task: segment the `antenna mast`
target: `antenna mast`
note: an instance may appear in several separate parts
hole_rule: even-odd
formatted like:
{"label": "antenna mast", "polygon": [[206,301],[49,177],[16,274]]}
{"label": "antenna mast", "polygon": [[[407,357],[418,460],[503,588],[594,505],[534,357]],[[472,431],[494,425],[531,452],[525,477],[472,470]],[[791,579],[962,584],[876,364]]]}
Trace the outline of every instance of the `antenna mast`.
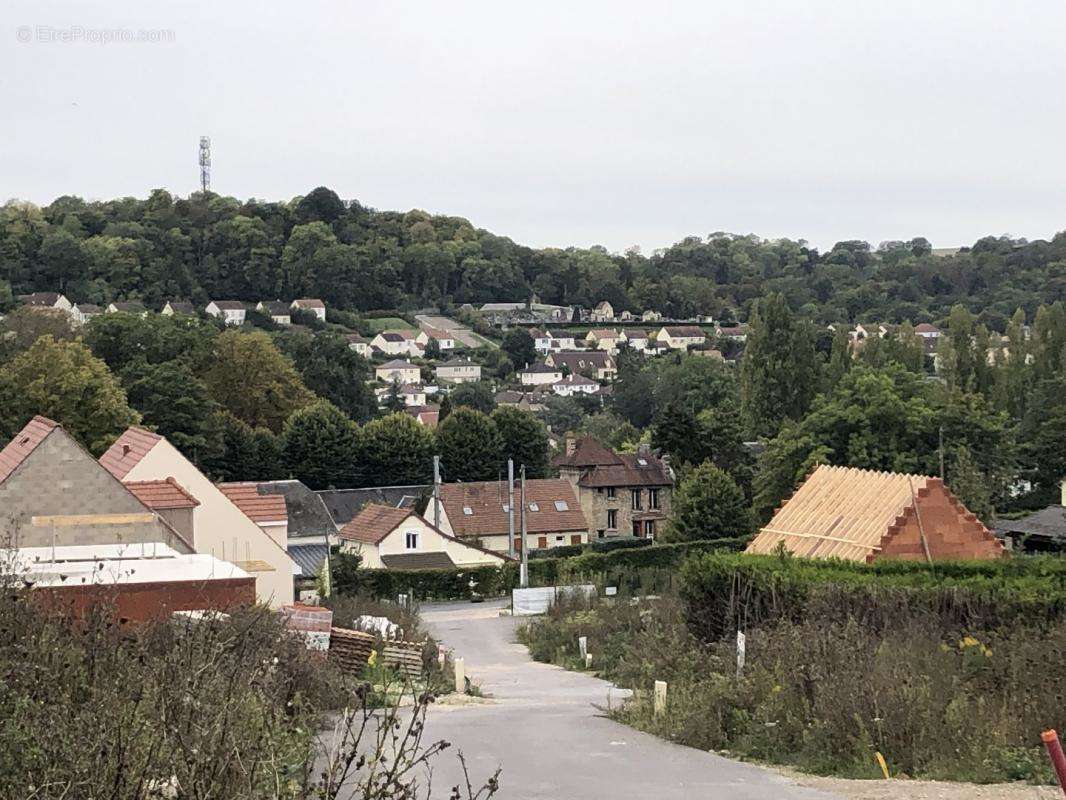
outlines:
{"label": "antenna mast", "polygon": [[210,137],[205,136],[201,136],[199,142],[199,154],[200,176],[201,189],[205,194],[210,188],[210,169],[211,165],[210,142]]}

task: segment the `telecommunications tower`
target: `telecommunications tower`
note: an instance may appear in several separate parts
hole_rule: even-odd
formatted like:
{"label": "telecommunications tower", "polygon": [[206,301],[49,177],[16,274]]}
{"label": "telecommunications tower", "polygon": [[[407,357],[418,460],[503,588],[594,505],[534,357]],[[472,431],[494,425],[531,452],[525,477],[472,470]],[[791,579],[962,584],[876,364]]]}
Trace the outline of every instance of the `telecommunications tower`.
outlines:
{"label": "telecommunications tower", "polygon": [[200,182],[202,191],[206,193],[210,187],[210,169],[211,165],[210,142],[210,138],[206,136],[201,136],[199,143]]}

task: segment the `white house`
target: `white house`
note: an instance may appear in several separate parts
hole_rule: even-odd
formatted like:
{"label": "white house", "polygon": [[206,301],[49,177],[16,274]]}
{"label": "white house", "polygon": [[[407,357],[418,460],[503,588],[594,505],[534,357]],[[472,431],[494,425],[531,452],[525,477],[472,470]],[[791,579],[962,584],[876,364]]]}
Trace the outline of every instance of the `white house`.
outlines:
{"label": "white house", "polygon": [[547,332],[551,342],[550,349],[555,352],[567,350],[572,350],[576,349],[576,341],[574,335],[564,330],[550,330]]}
{"label": "white house", "polygon": [[322,322],[326,322],[326,308],[325,304],[321,299],[307,298],[293,300],[290,307],[293,311],[297,310],[310,312],[316,316]]}
{"label": "white house", "polygon": [[364,506],[338,533],[342,552],[357,553],[362,557],[362,567],[373,569],[445,569],[503,564],[510,558],[481,547],[474,538],[466,542],[435,527],[426,519],[416,514],[414,510],[370,503]]}
{"label": "white house", "polygon": [[148,312],[144,305],[138,301],[119,301],[110,303],[106,309],[106,313],[112,314],[115,313],[125,313],[143,317],[147,316]]}
{"label": "white house", "polygon": [[438,381],[449,383],[461,383],[476,382],[481,379],[481,366],[467,359],[456,358],[443,363],[435,368],[435,375]]}
{"label": "white house", "polygon": [[532,386],[543,385],[551,385],[562,379],[563,375],[562,370],[556,367],[548,366],[542,363],[538,363],[529,366],[519,372],[520,381],[524,385]]}
{"label": "white house", "polygon": [[364,337],[358,334],[347,334],[343,336],[349,348],[365,358],[369,358],[371,354],[371,348],[370,341]]}
{"label": "white house", "polygon": [[168,301],[164,306],[160,313],[164,316],[172,317],[175,316],[196,316],[195,306],[191,302],[179,301]]}
{"label": "white house", "polygon": [[421,384],[421,373],[419,367],[406,361],[395,359],[376,367],[375,374],[377,380],[387,383],[398,381],[402,384]]}
{"label": "white house", "polygon": [[76,325],[84,325],[91,319],[104,313],[104,309],[97,305],[88,303],[78,303],[73,306],[70,312]]}
{"label": "white house", "polygon": [[641,315],[641,322],[658,322],[662,320],[662,315],[660,312],[653,310],[645,310]]}
{"label": "white house", "polygon": [[615,378],[617,373],[617,366],[611,354],[600,351],[575,351],[571,352],[562,351],[549,354],[545,360],[545,365],[561,368],[565,366],[573,373],[590,374],[598,380],[611,380]]}
{"label": "white house", "polygon": [[686,350],[693,346],[703,345],[706,341],[706,333],[697,326],[665,326],[657,333],[656,340],[659,345],[672,349]]}
{"label": "white house", "polygon": [[431,328],[420,331],[416,339],[417,344],[424,349],[428,344],[430,340],[436,340],[441,351],[450,351],[455,349],[456,345],[456,340],[453,334],[447,331]]}
{"label": "white house", "polygon": [[938,339],[941,335],[940,329],[929,323],[921,323],[914,327],[915,334],[925,339]]}
{"label": "white house", "polygon": [[221,319],[227,325],[241,325],[245,322],[246,316],[246,308],[243,302],[234,300],[213,300],[206,306],[205,310],[208,315]]}
{"label": "white house", "polygon": [[591,329],[586,336],[585,341],[587,347],[614,354],[617,350],[620,338],[619,331],[612,329]]}
{"label": "white house", "polygon": [[259,301],[256,306],[257,311],[269,317],[274,323],[286,326],[291,324],[291,306],[280,300],[273,301]]}
{"label": "white house", "polygon": [[594,394],[600,391],[601,387],[597,382],[577,373],[571,373],[571,374],[552,384],[551,389],[557,395],[565,397],[571,397],[576,394]]}
{"label": "white house", "polygon": [[386,330],[376,335],[371,341],[371,347],[388,355],[424,356],[424,347],[417,341],[421,332],[412,330]]}
{"label": "white house", "polygon": [[615,320],[615,313],[612,304],[605,300],[596,305],[590,314],[590,319],[595,322],[610,322]]}
{"label": "white house", "polygon": [[21,304],[32,308],[56,310],[70,313],[72,309],[72,304],[63,294],[54,292],[36,292],[31,294],[21,295],[17,298]]}
{"label": "white house", "polygon": [[719,324],[715,329],[715,335],[721,339],[730,339],[742,342],[746,341],[748,330],[747,324],[741,324],[734,326],[723,326]]}
{"label": "white house", "polygon": [[192,511],[191,542],[196,552],[209,554],[224,561],[229,561],[256,578],[256,599],[274,609],[294,602],[294,573],[299,569],[277,538],[268,534],[162,436],[138,427],[132,427],[122,434],[98,462],[122,483],[173,481],[197,502]]}
{"label": "white house", "polygon": [[552,346],[552,340],[550,334],[546,331],[536,328],[532,328],[528,331],[534,342],[534,346],[537,351],[542,354],[549,352]]}
{"label": "white house", "polygon": [[621,336],[621,341],[625,342],[628,346],[635,350],[643,352],[649,347],[649,336],[647,330],[637,329],[623,329]]}

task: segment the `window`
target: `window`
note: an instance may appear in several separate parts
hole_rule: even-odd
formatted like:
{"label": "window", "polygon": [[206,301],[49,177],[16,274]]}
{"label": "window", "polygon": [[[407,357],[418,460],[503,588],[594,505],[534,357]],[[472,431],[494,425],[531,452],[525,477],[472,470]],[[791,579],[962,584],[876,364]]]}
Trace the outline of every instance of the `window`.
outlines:
{"label": "window", "polygon": [[502,505],[502,509],[504,513],[509,513],[509,504],[505,503]]}
{"label": "window", "polygon": [[539,504],[535,502],[530,502],[528,506],[530,512],[539,512]]}
{"label": "window", "polygon": [[649,508],[655,510],[660,509],[659,489],[653,488],[649,490]]}
{"label": "window", "polygon": [[616,487],[607,487],[606,491],[608,499],[612,499],[616,498]]}
{"label": "window", "polygon": [[415,531],[409,531],[405,533],[406,547],[409,550],[414,550],[418,548],[419,533]]}
{"label": "window", "polygon": [[601,539],[605,538],[605,532],[603,529],[599,529],[598,531],[597,529],[597,538]]}
{"label": "window", "polygon": [[471,507],[467,506],[463,506],[463,514],[466,515],[473,515],[473,511]]}
{"label": "window", "polygon": [[564,500],[558,500],[554,502],[556,510],[561,512],[564,511],[568,511],[569,509],[568,503]]}
{"label": "window", "polygon": [[654,539],[655,535],[655,520],[646,520],[644,527],[645,537],[649,539]]}
{"label": "window", "polygon": [[617,529],[617,509],[607,509],[607,529]]}
{"label": "window", "polygon": [[642,494],[640,489],[631,489],[632,507],[633,510],[642,510]]}
{"label": "window", "polygon": [[555,540],[558,544],[564,542],[564,536],[560,535],[556,535]]}
{"label": "window", "polygon": [[647,460],[643,458],[638,458],[637,461],[639,466],[647,466],[648,464]]}

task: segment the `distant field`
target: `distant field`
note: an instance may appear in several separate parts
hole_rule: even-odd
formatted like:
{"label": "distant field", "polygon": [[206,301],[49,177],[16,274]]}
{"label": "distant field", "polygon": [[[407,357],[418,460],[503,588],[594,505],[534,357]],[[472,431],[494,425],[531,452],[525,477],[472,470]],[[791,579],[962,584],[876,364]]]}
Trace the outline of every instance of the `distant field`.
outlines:
{"label": "distant field", "polygon": [[409,329],[413,330],[414,326],[405,320],[393,317],[387,317],[385,318],[372,318],[364,320],[369,329],[374,333],[390,329]]}

